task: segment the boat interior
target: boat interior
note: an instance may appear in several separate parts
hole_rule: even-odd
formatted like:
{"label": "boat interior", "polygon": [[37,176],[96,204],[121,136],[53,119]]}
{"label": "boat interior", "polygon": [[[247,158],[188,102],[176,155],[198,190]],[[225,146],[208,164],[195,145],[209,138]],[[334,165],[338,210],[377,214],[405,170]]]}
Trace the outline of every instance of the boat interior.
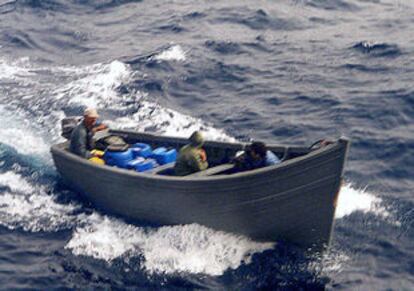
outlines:
{"label": "boat interior", "polygon": [[[205,170],[185,176],[198,177],[218,175],[230,175],[234,173],[234,164],[231,163],[232,159],[242,152],[247,143],[239,143],[206,141],[203,146],[207,156],[209,167]],[[167,152],[173,149],[178,153],[181,147],[188,143],[188,139],[184,138],[161,136],[148,133],[141,133],[125,131],[111,130],[109,134],[121,137],[130,145],[139,144],[149,145],[152,150],[160,148],[164,148]],[[282,162],[301,156],[305,155],[311,151],[308,147],[291,147],[285,146],[267,145],[268,149],[274,153]],[[146,169],[143,173],[155,175],[166,175],[170,176],[174,175],[174,168],[175,162],[160,163],[150,169]]]}
{"label": "boat interior", "polygon": [[[197,177],[217,175],[228,175],[234,173],[233,169],[235,165],[230,162],[235,156],[241,152],[248,143],[236,143],[224,142],[206,141],[203,147],[208,158],[209,169],[188,175],[192,177]],[[163,147],[170,149],[174,149],[178,152],[180,148],[188,143],[188,139],[183,138],[160,136],[151,134],[120,131],[111,131],[111,134],[120,135],[128,144],[145,143],[150,145],[152,149]],[[268,145],[268,149],[270,150],[283,162],[290,159],[305,155],[311,151],[308,147],[295,147]],[[174,162],[158,166],[145,172],[145,173],[163,175],[174,175]]]}

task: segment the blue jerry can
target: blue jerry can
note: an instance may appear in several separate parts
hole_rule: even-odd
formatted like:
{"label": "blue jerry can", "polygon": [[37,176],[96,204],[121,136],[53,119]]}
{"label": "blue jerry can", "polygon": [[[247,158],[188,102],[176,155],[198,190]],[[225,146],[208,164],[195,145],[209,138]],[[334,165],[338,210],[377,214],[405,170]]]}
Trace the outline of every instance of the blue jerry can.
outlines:
{"label": "blue jerry can", "polygon": [[167,150],[165,147],[160,147],[153,150],[152,155],[151,157],[155,159],[156,160],[158,164],[163,165],[169,163],[175,162],[176,160],[177,155],[177,151],[174,149]]}
{"label": "blue jerry can", "polygon": [[143,143],[136,143],[131,146],[131,147],[134,157],[142,157],[147,158],[151,156],[152,155],[152,151],[150,145]]}

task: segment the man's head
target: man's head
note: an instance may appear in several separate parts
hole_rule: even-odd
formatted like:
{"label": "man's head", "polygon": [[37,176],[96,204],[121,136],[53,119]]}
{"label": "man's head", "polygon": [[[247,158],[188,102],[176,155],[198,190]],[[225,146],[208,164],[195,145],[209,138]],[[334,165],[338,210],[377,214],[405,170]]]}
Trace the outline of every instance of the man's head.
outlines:
{"label": "man's head", "polygon": [[253,142],[248,148],[247,153],[253,158],[257,160],[258,159],[262,159],[266,158],[267,150],[265,143],[256,141],[258,142]]}
{"label": "man's head", "polygon": [[192,146],[196,147],[200,147],[204,144],[204,140],[202,135],[201,132],[197,131],[195,131],[190,137],[189,139]]}
{"label": "man's head", "polygon": [[99,116],[96,109],[92,108],[86,108],[84,112],[84,120],[86,127],[91,128],[95,125]]}

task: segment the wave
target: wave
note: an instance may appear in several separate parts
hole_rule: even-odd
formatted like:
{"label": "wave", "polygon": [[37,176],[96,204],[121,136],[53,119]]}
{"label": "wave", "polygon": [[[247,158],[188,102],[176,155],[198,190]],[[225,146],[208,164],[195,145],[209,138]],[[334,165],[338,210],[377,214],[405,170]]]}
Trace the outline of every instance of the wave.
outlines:
{"label": "wave", "polygon": [[243,66],[231,64],[227,64],[221,61],[215,61],[213,65],[209,65],[205,67],[203,71],[198,71],[189,76],[184,79],[186,85],[196,86],[198,88],[208,88],[206,83],[210,80],[218,81],[224,83],[242,83],[247,81],[248,79],[247,75],[249,75],[248,70],[250,69],[246,66]]}
{"label": "wave", "polygon": [[185,17],[182,18],[191,20],[203,18],[207,16],[208,15],[202,12],[199,12],[195,11],[197,12],[192,12],[185,15],[183,16]]}
{"label": "wave", "polygon": [[87,1],[83,4],[94,7],[97,10],[105,9],[114,8],[126,5],[127,4],[136,3],[140,3],[144,1],[142,0],[93,0],[91,1]]}
{"label": "wave", "polygon": [[[129,65],[132,69],[137,68],[139,70],[145,67],[152,69],[160,69],[168,72],[169,73],[173,73],[174,69],[173,65],[179,62],[183,62],[187,60],[187,55],[188,51],[186,51],[179,45],[167,45],[169,46],[164,46],[154,52],[127,58],[124,60],[125,64]],[[146,79],[140,79],[133,81],[136,83],[144,83]]]}
{"label": "wave", "polygon": [[32,36],[31,36],[26,32],[15,30],[16,31],[10,30],[2,36],[2,40],[3,46],[7,46],[12,47],[18,49],[36,49],[41,50],[41,49],[40,45],[36,42]]}
{"label": "wave", "polygon": [[[120,85],[131,80],[131,70],[123,63],[118,61],[114,61],[108,64],[100,64],[78,68],[71,68],[61,70],[73,73],[74,79],[65,85],[54,90],[54,96],[55,100],[68,100],[68,105],[78,105],[86,107],[90,107],[103,108],[111,106],[123,106],[122,97],[118,95],[117,89]],[[119,105],[117,101],[121,101]]]}
{"label": "wave", "polygon": [[364,41],[357,43],[350,48],[354,50],[368,55],[372,57],[388,57],[393,58],[398,57],[402,55],[402,52],[398,45],[394,44],[383,43],[379,43]]}
{"label": "wave", "polygon": [[349,1],[339,0],[323,1],[325,0],[307,0],[305,5],[316,8],[325,10],[344,11],[350,11],[355,12],[361,9],[359,6]]}
{"label": "wave", "polygon": [[269,15],[264,9],[260,9],[253,11],[247,8],[243,7],[237,7],[239,8],[226,9],[221,9],[215,14],[221,15],[214,19],[216,23],[220,24],[225,23],[229,23],[241,25],[245,26],[253,30],[264,30],[268,29],[275,30],[281,30],[285,31],[294,30],[302,28],[302,24],[297,20],[295,21],[288,19],[281,18],[273,15]]}
{"label": "wave", "polygon": [[186,32],[187,30],[187,29],[180,25],[176,23],[170,23],[172,24],[168,24],[162,25],[157,27],[157,29],[165,33],[179,33]]}
{"label": "wave", "polygon": [[5,0],[0,2],[0,14],[6,14],[15,11],[16,7],[16,5],[15,5],[17,0]]}
{"label": "wave", "polygon": [[21,7],[26,7],[35,10],[45,11],[66,12],[70,11],[75,13],[76,11],[75,7],[77,6],[79,7],[83,6],[90,7],[96,10],[103,10],[117,7],[125,5],[131,3],[142,2],[142,0],[99,0],[77,1],[51,0],[22,0],[18,1],[13,1]]}
{"label": "wave", "polygon": [[247,48],[250,48],[260,52],[271,53],[273,52],[272,48],[270,44],[266,42],[265,38],[262,36],[260,35],[256,37],[254,42],[246,42],[242,44]]}
{"label": "wave", "polygon": [[390,68],[386,66],[371,65],[355,64],[354,64],[349,63],[341,66],[341,67],[345,69],[358,71],[368,73],[389,73],[391,69],[392,68]]}
{"label": "wave", "polygon": [[174,45],[157,54],[149,58],[149,60],[166,61],[185,61],[186,59],[186,53],[182,48],[180,45]]}
{"label": "wave", "polygon": [[235,55],[244,53],[244,52],[239,44],[233,42],[227,41],[229,42],[219,41],[214,41],[210,40],[205,42],[205,46],[208,48],[212,49],[212,50],[221,54],[228,54]]}
{"label": "wave", "polygon": [[52,0],[22,0],[24,1],[19,1],[21,5],[30,6],[28,7],[37,8],[42,8],[46,10],[61,10],[56,8],[58,8],[62,6],[62,2],[64,1]]}

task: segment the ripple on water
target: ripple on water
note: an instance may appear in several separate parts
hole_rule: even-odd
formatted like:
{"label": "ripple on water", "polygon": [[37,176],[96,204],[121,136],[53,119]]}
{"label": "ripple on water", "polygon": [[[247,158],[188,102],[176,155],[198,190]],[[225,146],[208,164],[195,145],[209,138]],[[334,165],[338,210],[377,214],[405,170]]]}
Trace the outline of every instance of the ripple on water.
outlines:
{"label": "ripple on water", "polygon": [[362,41],[357,43],[350,48],[352,49],[363,54],[369,55],[371,57],[383,57],[394,58],[398,57],[402,55],[402,52],[400,48],[397,44],[381,43],[370,42],[366,41]]}

